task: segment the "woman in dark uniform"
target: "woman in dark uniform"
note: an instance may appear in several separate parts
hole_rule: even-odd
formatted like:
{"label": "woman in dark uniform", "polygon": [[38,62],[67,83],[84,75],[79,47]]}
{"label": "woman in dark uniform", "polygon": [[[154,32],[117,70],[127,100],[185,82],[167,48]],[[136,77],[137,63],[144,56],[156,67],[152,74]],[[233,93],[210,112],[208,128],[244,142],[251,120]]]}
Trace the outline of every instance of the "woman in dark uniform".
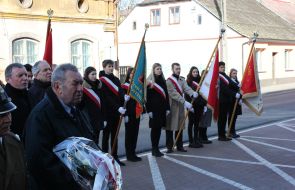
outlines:
{"label": "woman in dark uniform", "polygon": [[[203,111],[203,107],[207,104],[201,96],[197,97],[193,102],[193,104],[194,112],[189,112],[188,119],[189,117],[188,126],[189,146],[189,147],[194,148],[199,148],[203,147],[202,143],[200,142],[199,135],[199,124]],[[195,91],[197,91],[199,87],[199,83],[201,78],[199,74],[199,71],[197,67],[193,66],[190,70],[188,75],[187,76],[187,84]],[[186,95],[185,96],[186,101],[191,102],[192,102],[192,98],[190,96]]]}
{"label": "woman in dark uniform", "polygon": [[[140,115],[136,117],[136,111],[138,104],[133,98],[129,98],[131,99],[127,102],[126,108],[125,119],[125,129],[126,127],[125,134],[125,147],[127,160],[130,161],[135,162],[143,160],[135,154],[137,153],[135,152],[137,143],[139,128],[140,119]],[[127,94],[130,83],[133,76],[133,68],[128,68],[127,73],[126,80],[125,78],[125,83],[120,86],[125,90],[125,94]]]}
{"label": "woman in dark uniform", "polygon": [[[235,115],[234,115],[232,124],[230,132],[230,134],[232,138],[237,138],[241,136],[237,134],[236,133],[236,123],[237,117],[238,115],[242,115],[242,108],[241,106],[242,102],[240,98],[238,101],[238,103],[236,109]],[[240,89],[240,83],[237,78],[237,70],[233,68],[230,71],[229,77],[230,77],[233,83],[233,85],[237,85],[231,90],[233,90],[237,93],[239,93],[239,90],[236,89]],[[232,98],[231,101],[229,110],[228,125],[229,127],[230,123],[230,120],[232,116],[232,114],[234,107],[236,99],[237,98]]]}
{"label": "woman in dark uniform", "polygon": [[149,115],[150,120],[149,121],[149,125],[151,129],[151,135],[150,133],[152,145],[152,155],[156,157],[160,157],[164,155],[159,151],[159,142],[161,134],[161,130],[163,126],[164,128],[166,124],[166,117],[170,112],[169,98],[165,79],[163,74],[161,65],[158,63],[154,63],[152,69],[151,74],[148,76],[147,81],[148,86],[147,87],[147,97],[146,108]]}

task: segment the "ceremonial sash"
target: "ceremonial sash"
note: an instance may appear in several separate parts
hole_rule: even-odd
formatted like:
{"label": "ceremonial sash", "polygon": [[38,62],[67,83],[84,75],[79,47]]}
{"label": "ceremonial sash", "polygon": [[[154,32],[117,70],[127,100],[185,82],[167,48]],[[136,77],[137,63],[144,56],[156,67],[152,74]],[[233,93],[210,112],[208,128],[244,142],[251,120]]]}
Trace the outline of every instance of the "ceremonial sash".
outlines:
{"label": "ceremonial sash", "polygon": [[106,77],[100,77],[100,80],[112,91],[115,95],[119,96],[119,89],[111,80]]}
{"label": "ceremonial sash", "polygon": [[92,89],[84,88],[83,87],[83,91],[87,96],[88,97],[100,108],[101,108],[101,101],[99,97]]}
{"label": "ceremonial sash", "polygon": [[182,89],[178,82],[176,78],[172,76],[171,75],[168,79],[170,80],[176,89],[176,90],[182,97],[183,94]]}
{"label": "ceremonial sash", "polygon": [[196,89],[198,89],[200,87],[198,83],[194,81],[192,81],[192,87]]}
{"label": "ceremonial sash", "polygon": [[165,99],[166,99],[166,95],[164,90],[161,86],[156,83],[151,84],[153,83],[149,83],[149,85],[153,85],[153,87],[152,88],[157,92]]}
{"label": "ceremonial sash", "polygon": [[128,89],[130,85],[130,84],[126,82],[127,83],[122,84],[121,87],[126,90],[128,90]]}
{"label": "ceremonial sash", "polygon": [[229,85],[229,81],[221,74],[219,74],[219,78],[227,85]]}

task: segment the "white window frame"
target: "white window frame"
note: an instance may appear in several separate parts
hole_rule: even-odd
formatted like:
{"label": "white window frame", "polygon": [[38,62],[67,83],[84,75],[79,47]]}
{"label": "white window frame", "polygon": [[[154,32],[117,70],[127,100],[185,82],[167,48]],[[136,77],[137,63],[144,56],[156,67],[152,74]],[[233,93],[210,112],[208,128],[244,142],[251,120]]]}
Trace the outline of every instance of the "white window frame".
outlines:
{"label": "white window frame", "polygon": [[[161,9],[151,9],[150,14],[150,25],[153,26],[160,26],[161,24]],[[157,12],[159,13],[157,16]]]}
{"label": "white window frame", "polygon": [[[169,24],[180,24],[180,7],[178,6],[174,6],[176,7],[169,7]],[[178,9],[178,13],[177,11]]]}
{"label": "white window frame", "polygon": [[[25,37],[23,38],[19,38],[12,41],[12,62],[15,62],[23,64],[34,64],[38,59],[39,45],[39,41],[38,41],[35,39]],[[28,46],[30,42],[34,44],[34,53],[33,55],[29,55],[28,48]],[[19,43],[17,42],[22,42],[21,46],[20,44],[20,49],[18,54],[15,53],[16,43]],[[31,59],[31,61],[28,60]]]}
{"label": "white window frame", "polygon": [[292,49],[285,49],[284,52],[284,56],[285,70],[287,71],[294,70],[294,63],[292,63],[291,54],[292,56]]}
{"label": "white window frame", "polygon": [[[83,74],[85,69],[90,66],[92,66],[92,59],[93,55],[92,54],[93,42],[87,39],[79,39],[71,42],[71,63],[75,65],[78,69],[81,74]],[[85,44],[89,45],[88,53],[87,55],[83,55],[83,44]],[[73,51],[74,45],[76,45],[77,43],[77,53],[74,53]],[[88,60],[86,64],[84,63],[85,59],[89,59]],[[76,58],[76,62],[75,60],[74,58]]]}
{"label": "white window frame", "polygon": [[264,52],[262,52],[266,49],[263,48],[256,48],[255,51],[255,58],[258,69],[258,72],[263,73],[267,72],[266,71],[263,61],[265,60],[263,60]]}

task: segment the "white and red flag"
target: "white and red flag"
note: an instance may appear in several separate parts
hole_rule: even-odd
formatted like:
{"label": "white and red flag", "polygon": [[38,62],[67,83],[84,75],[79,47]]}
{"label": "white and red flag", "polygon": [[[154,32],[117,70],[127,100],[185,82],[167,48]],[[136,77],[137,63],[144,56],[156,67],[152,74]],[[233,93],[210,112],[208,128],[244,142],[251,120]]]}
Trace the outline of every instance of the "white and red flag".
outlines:
{"label": "white and red flag", "polygon": [[207,74],[205,76],[204,80],[201,85],[199,93],[200,93],[203,98],[207,101],[207,105],[212,111],[214,120],[217,121],[219,112],[219,64],[219,57],[218,44],[214,50],[214,54],[211,58],[211,62],[210,67]]}

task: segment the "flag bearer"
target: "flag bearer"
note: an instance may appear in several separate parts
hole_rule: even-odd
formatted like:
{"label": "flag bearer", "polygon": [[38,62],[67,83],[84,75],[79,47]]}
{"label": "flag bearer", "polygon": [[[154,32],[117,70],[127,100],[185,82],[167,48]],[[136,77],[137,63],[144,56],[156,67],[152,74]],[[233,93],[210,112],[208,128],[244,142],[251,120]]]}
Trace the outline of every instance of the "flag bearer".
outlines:
{"label": "flag bearer", "polygon": [[147,85],[147,97],[146,108],[149,115],[149,126],[151,130],[150,136],[152,144],[152,155],[156,157],[160,157],[164,155],[159,151],[159,144],[161,133],[162,128],[166,127],[166,117],[170,112],[169,97],[168,93],[165,79],[163,74],[161,65],[158,63],[153,63],[151,74],[147,78],[148,87]]}
{"label": "flag bearer", "polygon": [[[106,118],[107,124],[103,132],[102,147],[103,152],[109,152],[109,137],[111,134],[111,149],[114,142],[119,120],[120,118],[120,114],[123,115],[125,114],[126,110],[123,106],[124,102],[129,100],[130,96],[124,96],[124,92],[122,88],[121,89],[121,84],[119,80],[113,73],[114,61],[110,60],[104,60],[102,64],[103,70],[99,74],[100,80],[102,83],[102,87],[101,89],[106,106]],[[119,160],[117,153],[118,144],[116,139],[116,145],[114,149],[113,156],[116,161],[122,166],[126,165]]]}
{"label": "flag bearer", "polygon": [[[138,136],[141,112],[139,104],[132,98],[128,101],[126,108],[127,106],[127,110],[125,114],[125,147],[127,160],[133,162],[141,161],[142,159],[136,155],[136,148]],[[121,85],[125,92],[127,94],[129,86],[130,86],[131,79],[133,78],[133,68],[128,68],[127,73],[126,80],[125,78],[125,83]]]}
{"label": "flag bearer", "polygon": [[[188,109],[189,111],[194,112],[194,110],[191,103],[187,102],[184,98],[184,93],[189,95],[190,97],[197,98],[198,94],[198,93],[193,91],[187,84],[184,78],[180,76],[181,68],[179,63],[173,63],[172,66],[172,70],[173,74],[166,80],[167,88],[170,100],[170,105],[171,111],[169,115],[168,115],[166,127],[166,139],[167,153],[172,153],[173,151],[174,138],[173,137],[173,131],[175,134],[175,139],[177,135],[177,134],[180,129],[180,125],[184,123],[185,115],[184,108]],[[188,152],[183,147],[182,135],[182,131],[179,138],[177,142],[177,150],[181,152]]]}

